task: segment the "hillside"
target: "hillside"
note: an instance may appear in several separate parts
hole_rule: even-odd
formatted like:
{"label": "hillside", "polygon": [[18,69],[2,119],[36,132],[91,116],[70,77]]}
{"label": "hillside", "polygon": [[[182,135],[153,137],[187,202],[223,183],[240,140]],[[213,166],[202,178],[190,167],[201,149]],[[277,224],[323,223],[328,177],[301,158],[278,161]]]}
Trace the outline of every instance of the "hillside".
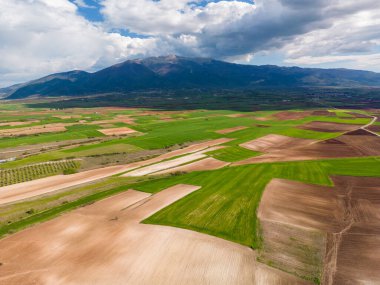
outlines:
{"label": "hillside", "polygon": [[252,89],[269,87],[274,88],[315,87],[380,87],[380,74],[372,72],[342,69],[308,69],[296,67],[282,67],[267,65],[263,66],[243,65],[202,58],[187,58],[175,56],[168,56],[143,59],[129,60],[94,73],[89,73],[82,71],[74,71],[50,75],[40,79],[6,88],[0,89],[0,93],[5,94],[10,99],[19,99],[35,95],[44,96],[75,96],[110,93],[120,93],[134,91],[142,91],[162,89],[167,90],[192,89]]}

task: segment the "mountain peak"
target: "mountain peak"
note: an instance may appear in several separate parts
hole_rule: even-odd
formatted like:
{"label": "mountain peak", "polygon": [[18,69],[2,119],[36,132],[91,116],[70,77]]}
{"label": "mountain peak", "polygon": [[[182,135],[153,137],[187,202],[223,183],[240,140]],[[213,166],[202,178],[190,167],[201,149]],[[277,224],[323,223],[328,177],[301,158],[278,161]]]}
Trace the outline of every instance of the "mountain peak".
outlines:
{"label": "mountain peak", "polygon": [[131,91],[140,91],[156,89],[164,90],[189,89],[245,89],[268,88],[321,87],[380,87],[380,74],[371,72],[351,70],[333,69],[313,69],[289,67],[242,65],[229,63],[208,58],[188,58],[175,55],[164,56],[141,59],[129,60],[94,73],[75,71],[51,75],[7,90],[10,99],[15,98],[23,98],[35,95],[46,96],[74,96],[110,93],[125,93]]}

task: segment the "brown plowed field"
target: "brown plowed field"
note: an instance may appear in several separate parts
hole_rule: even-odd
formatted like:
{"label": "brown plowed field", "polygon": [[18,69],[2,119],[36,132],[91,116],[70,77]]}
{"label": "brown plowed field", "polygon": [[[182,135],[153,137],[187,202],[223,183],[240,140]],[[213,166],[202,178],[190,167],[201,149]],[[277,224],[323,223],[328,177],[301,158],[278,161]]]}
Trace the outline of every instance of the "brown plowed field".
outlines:
{"label": "brown plowed field", "polygon": [[[332,276],[332,284],[380,284],[380,272],[379,268],[380,260],[380,178],[342,177],[333,177],[333,180],[338,190],[338,195],[345,197],[342,202],[346,205],[345,214],[346,226],[341,230],[337,244],[332,245],[337,246],[336,271]],[[337,233],[334,238],[337,239]]]}
{"label": "brown plowed field", "polygon": [[377,136],[365,130],[361,129],[356,131],[345,134],[336,138],[323,141],[306,144],[289,143],[282,145],[280,140],[269,140],[272,144],[268,143],[267,136],[251,142],[247,145],[250,149],[265,152],[265,154],[235,163],[234,165],[239,165],[263,162],[288,161],[311,160],[329,158],[351,157],[380,156],[380,137]]}
{"label": "brown plowed field", "polygon": [[335,187],[331,188],[278,179],[274,179],[266,188],[258,212],[263,240],[263,248],[259,258],[265,262],[269,262],[275,266],[302,276],[315,277],[321,277],[323,271],[322,284],[380,284],[380,273],[378,265],[380,264],[380,179],[363,177],[333,177]]}
{"label": "brown plowed field", "polygon": [[324,116],[335,117],[336,115],[336,113],[327,111],[328,110],[315,110],[317,111],[313,111],[311,115],[314,116]]}
{"label": "brown plowed field", "polygon": [[313,140],[301,139],[290,137],[275,134],[271,134],[239,145],[250,150],[262,152],[268,152],[272,150],[286,149],[291,148],[304,146],[316,142]]}
{"label": "brown plowed field", "polygon": [[363,125],[347,124],[329,122],[325,122],[315,121],[297,127],[300,129],[309,130],[323,132],[343,132],[352,131],[357,129],[361,127]]}
{"label": "brown plowed field", "polygon": [[309,111],[302,111],[298,112],[292,111],[282,111],[284,112],[279,112],[273,115],[274,118],[278,120],[297,120],[305,118],[311,115],[313,113]]}
{"label": "brown plowed field", "polygon": [[77,210],[53,220],[16,234],[0,241],[0,253],[2,265],[0,269],[0,282],[8,285],[19,284],[121,284],[145,285],[156,284],[174,285],[213,284],[217,285],[244,284],[288,285],[299,284],[311,284],[286,273],[257,263],[255,252],[246,247],[214,237],[182,229],[142,224],[138,223],[159,210],[199,188],[191,185],[177,185],[152,196],[132,190]]}
{"label": "brown plowed field", "polygon": [[247,127],[245,126],[238,126],[236,127],[230,128],[222,130],[216,131],[216,133],[223,134],[227,134],[241,130],[247,129]]}
{"label": "brown plowed field", "polygon": [[372,125],[366,128],[369,130],[375,132],[380,133],[380,125]]}

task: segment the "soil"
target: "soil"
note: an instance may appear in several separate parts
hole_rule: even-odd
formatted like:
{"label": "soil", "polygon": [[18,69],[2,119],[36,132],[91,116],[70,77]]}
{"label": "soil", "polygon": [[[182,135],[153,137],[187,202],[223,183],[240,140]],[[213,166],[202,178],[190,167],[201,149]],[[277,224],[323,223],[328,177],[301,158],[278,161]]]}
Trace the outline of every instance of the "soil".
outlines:
{"label": "soil", "polygon": [[231,141],[231,139],[222,138],[196,144],[180,149],[169,152],[148,160],[140,161],[124,165],[113,166],[92,170],[70,175],[61,175],[44,178],[8,186],[4,187],[0,187],[0,205],[10,203],[17,202],[17,201],[51,193],[57,191],[70,187],[79,185],[85,183],[94,181],[117,174],[133,170],[137,168],[161,162],[161,161],[182,155],[204,150],[204,152],[210,151],[209,147],[215,146],[221,144]]}
{"label": "soil", "polygon": [[352,131],[357,129],[361,127],[363,125],[347,124],[340,123],[324,122],[315,121],[297,127],[300,129],[309,130],[313,131],[324,132],[343,132]]}
{"label": "soil", "polygon": [[377,136],[365,130],[361,129],[347,133],[336,138],[302,145],[303,144],[291,143],[286,144],[276,143],[275,139],[269,140],[265,137],[259,139],[251,142],[245,146],[250,149],[265,152],[265,154],[235,163],[235,165],[239,165],[263,162],[289,161],[310,160],[329,158],[361,157],[372,156],[380,156],[380,138]]}
{"label": "soil", "polygon": [[167,173],[185,172],[202,171],[213,170],[225,167],[226,166],[230,164],[210,157],[195,162],[180,166],[161,171],[154,173],[154,175],[166,174]]}
{"label": "soil", "polygon": [[330,112],[326,110],[315,110],[317,111],[313,111],[311,115],[314,116],[323,116],[336,117],[336,113]]}
{"label": "soil", "polygon": [[297,120],[305,118],[311,115],[313,113],[309,111],[294,112],[296,111],[282,111],[284,112],[280,112],[273,115],[274,118],[278,120]]}
{"label": "soil", "polygon": [[100,132],[108,136],[122,135],[126,135],[136,133],[138,132],[134,130],[127,127],[120,127],[122,128],[117,128],[103,129],[97,130]]}
{"label": "soil", "polygon": [[301,139],[274,134],[271,134],[239,145],[250,150],[261,152],[269,152],[272,150],[276,150],[292,148],[299,147],[311,144],[315,142],[314,140]]}
{"label": "soil", "polygon": [[264,244],[259,259],[287,271],[291,271],[301,276],[315,277],[322,276],[322,284],[378,284],[380,280],[380,273],[378,266],[380,259],[380,178],[332,176],[335,187],[317,186],[279,179],[274,179],[266,188],[258,212],[263,240]]}
{"label": "soil", "polygon": [[3,264],[0,268],[0,281],[7,285],[20,284],[144,284],[219,284],[274,284],[290,285],[297,284],[311,284],[291,275],[256,262],[256,253],[251,249],[225,240],[191,231],[170,227],[142,224],[140,222],[159,210],[194,191],[200,187],[188,185],[177,185],[152,196],[132,190],[74,211],[52,220],[11,236],[0,241],[0,254]]}
{"label": "soil", "polygon": [[47,125],[41,125],[30,127],[11,129],[6,129],[0,130],[0,136],[15,136],[28,135],[46,133],[59,132],[63,132],[67,130],[64,126],[73,125],[71,124],[51,124]]}

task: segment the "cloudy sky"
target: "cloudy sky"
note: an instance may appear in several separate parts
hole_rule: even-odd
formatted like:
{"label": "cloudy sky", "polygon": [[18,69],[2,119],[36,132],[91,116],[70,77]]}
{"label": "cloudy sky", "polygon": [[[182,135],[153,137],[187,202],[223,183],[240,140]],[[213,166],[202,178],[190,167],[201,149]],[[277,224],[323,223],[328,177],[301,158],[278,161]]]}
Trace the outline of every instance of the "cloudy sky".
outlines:
{"label": "cloudy sky", "polygon": [[51,73],[77,69],[94,71],[121,61],[132,58],[173,54],[185,56],[211,57],[228,61],[249,64],[273,64],[289,66],[296,65],[306,67],[340,67],[371,70],[380,72],[380,0],[245,0],[225,1],[201,0],[0,0],[0,87],[37,78]]}

